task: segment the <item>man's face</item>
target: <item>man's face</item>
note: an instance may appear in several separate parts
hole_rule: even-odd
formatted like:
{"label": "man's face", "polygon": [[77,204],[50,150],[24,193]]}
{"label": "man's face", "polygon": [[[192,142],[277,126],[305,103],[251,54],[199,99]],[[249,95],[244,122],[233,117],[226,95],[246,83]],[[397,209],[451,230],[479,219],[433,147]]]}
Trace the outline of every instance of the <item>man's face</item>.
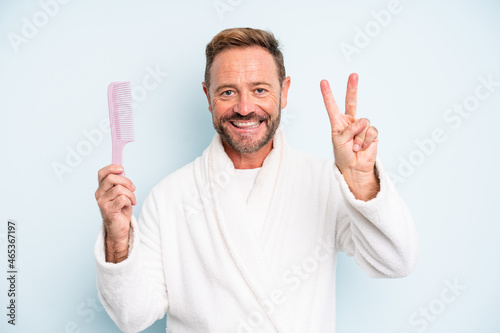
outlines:
{"label": "man's face", "polygon": [[207,95],[215,129],[220,135],[223,141],[236,151],[242,154],[254,153],[261,149],[273,138],[280,121],[281,108],[286,106],[287,93],[290,82],[290,77],[285,78],[282,90],[279,82],[276,65],[273,56],[266,50],[260,47],[231,48],[222,52],[215,57],[210,72],[211,83],[209,92],[204,84],[204,90]]}

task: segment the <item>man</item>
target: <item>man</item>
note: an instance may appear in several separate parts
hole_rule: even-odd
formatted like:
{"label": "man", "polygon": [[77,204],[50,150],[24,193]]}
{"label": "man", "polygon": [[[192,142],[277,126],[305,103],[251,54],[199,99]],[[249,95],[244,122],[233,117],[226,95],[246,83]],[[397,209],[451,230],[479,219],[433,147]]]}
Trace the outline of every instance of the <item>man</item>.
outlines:
{"label": "man", "polygon": [[95,248],[98,290],[102,303],[113,320],[124,332],[139,332],[167,314],[167,332],[335,332],[335,269],[337,251],[346,251],[371,277],[401,277],[411,273],[417,258],[417,236],[410,214],[377,158],[377,131],[365,118],[356,119],[357,74],[351,74],[348,81],[345,114],[341,113],[325,79],[320,85],[331,126],[335,162],[317,158],[290,148],[279,125],[281,108],[286,107],[291,77],[286,77],[282,54],[273,35],[261,30],[242,28],[223,30],[206,46],[207,63],[203,88],[217,133],[202,156],[162,180],[145,200],[138,223],[132,215],[132,206],[136,204],[133,182],[120,174],[124,169],[114,164],[99,170],[99,187],[95,194],[104,221]]}

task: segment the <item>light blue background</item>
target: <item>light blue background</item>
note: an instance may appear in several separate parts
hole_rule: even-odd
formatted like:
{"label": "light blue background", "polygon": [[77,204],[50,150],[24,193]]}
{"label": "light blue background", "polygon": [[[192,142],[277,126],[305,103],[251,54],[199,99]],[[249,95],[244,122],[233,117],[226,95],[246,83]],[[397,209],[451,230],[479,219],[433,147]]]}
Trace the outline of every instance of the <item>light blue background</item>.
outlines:
{"label": "light blue background", "polygon": [[[218,32],[227,27],[248,26],[271,30],[282,42],[287,72],[293,79],[283,121],[290,145],[328,159],[332,157],[329,123],[319,89],[319,80],[329,78],[337,102],[343,106],[347,76],[354,71],[360,76],[358,117],[368,117],[380,133],[379,155],[388,170],[398,177],[397,186],[412,212],[420,235],[420,260],[412,276],[397,280],[374,280],[366,276],[351,258],[341,254],[337,272],[337,332],[403,333],[424,332],[500,332],[500,272],[498,256],[500,249],[498,128],[500,124],[500,89],[499,85],[460,123],[444,119],[448,109],[474,95],[480,76],[500,83],[500,4],[495,1],[436,1],[400,0],[400,12],[348,61],[339,47],[343,42],[353,45],[357,27],[362,30],[374,20],[370,12],[386,9],[391,1],[265,1],[261,0],[135,1],[69,1],[44,23],[40,1],[4,1],[0,5],[0,128],[1,142],[0,185],[0,265],[5,273],[7,262],[5,232],[8,218],[18,221],[18,315],[16,328],[6,324],[7,279],[0,279],[0,332],[119,332],[102,307],[90,305],[97,300],[93,247],[101,221],[94,195],[97,184],[97,170],[110,163],[111,141],[107,133],[73,169],[58,178],[53,168],[54,163],[66,164],[67,153],[87,141],[83,132],[99,128],[99,123],[108,117],[106,87],[112,81],[130,80],[137,91],[151,70],[162,72],[157,84],[135,108],[136,141],[125,148],[126,175],[137,185],[138,208],[152,187],[165,176],[197,157],[209,143],[214,133],[202,87],[205,44]],[[22,37],[23,18],[32,21],[35,15],[41,22],[37,33],[16,48],[10,41],[14,33]],[[436,128],[441,128],[446,138],[427,156],[420,152],[416,141],[428,140]],[[411,324],[411,315],[430,305],[438,314],[424,324]],[[466,286],[448,305],[439,300],[443,292],[450,295],[446,281]],[[401,178],[402,160],[421,161],[411,173]],[[165,332],[165,318],[146,331]],[[225,3],[232,9],[218,14],[215,4]]]}

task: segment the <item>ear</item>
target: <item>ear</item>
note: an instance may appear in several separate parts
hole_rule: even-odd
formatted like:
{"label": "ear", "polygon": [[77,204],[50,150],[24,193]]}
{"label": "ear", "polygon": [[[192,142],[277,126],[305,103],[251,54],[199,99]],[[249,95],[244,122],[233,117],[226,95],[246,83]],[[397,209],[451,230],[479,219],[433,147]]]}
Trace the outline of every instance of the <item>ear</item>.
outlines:
{"label": "ear", "polygon": [[208,110],[209,110],[211,114],[212,112],[211,103],[210,98],[209,91],[205,83],[206,82],[202,82],[203,90],[207,98],[208,102]]}
{"label": "ear", "polygon": [[291,80],[290,76],[289,76],[284,79],[281,91],[281,108],[283,109],[285,108],[287,104],[287,100],[288,92],[291,82]]}

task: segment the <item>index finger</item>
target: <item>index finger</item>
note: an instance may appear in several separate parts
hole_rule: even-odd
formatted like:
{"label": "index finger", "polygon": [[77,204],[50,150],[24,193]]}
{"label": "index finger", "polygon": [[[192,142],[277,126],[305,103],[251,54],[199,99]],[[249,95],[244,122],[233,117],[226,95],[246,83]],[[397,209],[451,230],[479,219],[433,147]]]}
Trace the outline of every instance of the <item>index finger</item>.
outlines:
{"label": "index finger", "polygon": [[345,106],[345,114],[348,115],[353,116],[351,117],[356,118],[357,100],[358,75],[356,73],[352,73],[349,77],[348,80],[346,93]]}
{"label": "index finger", "polygon": [[321,90],[323,97],[324,103],[328,113],[332,127],[333,127],[336,118],[342,115],[334,98],[327,80],[322,80],[320,83]]}
{"label": "index finger", "polygon": [[104,178],[106,178],[109,174],[113,173],[114,174],[119,174],[123,172],[123,167],[119,165],[113,164],[111,164],[107,166],[102,168],[98,171],[98,183],[100,184]]}

